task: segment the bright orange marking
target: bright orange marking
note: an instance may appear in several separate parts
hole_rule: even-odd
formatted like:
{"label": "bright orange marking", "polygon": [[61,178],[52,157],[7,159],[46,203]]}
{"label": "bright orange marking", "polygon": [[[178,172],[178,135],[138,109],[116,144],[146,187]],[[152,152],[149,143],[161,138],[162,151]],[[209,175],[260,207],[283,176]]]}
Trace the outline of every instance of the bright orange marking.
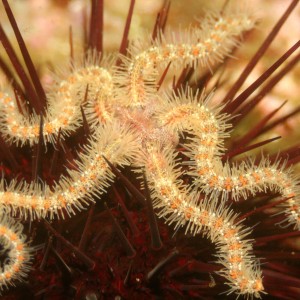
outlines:
{"label": "bright orange marking", "polygon": [[32,196],[30,202],[30,204],[33,210],[34,209],[38,206],[37,205],[38,201],[37,196]]}
{"label": "bright orange marking", "polygon": [[261,180],[260,174],[259,176],[258,174],[254,172],[253,171],[252,176],[255,180],[256,183],[259,183]]}
{"label": "bright orange marking", "polygon": [[186,209],[185,214],[186,219],[190,219],[193,213],[194,213],[194,209],[190,207]]}
{"label": "bright orange marking", "polygon": [[68,91],[68,89],[66,85],[64,85],[60,87],[58,91],[61,93],[66,93],[64,92]]}
{"label": "bright orange marking", "polygon": [[4,103],[7,104],[10,102],[11,102],[12,99],[11,98],[7,96],[7,97],[4,98]]}
{"label": "bright orange marking", "polygon": [[18,131],[18,126],[17,125],[13,125],[11,128],[11,130],[15,135]]}
{"label": "bright orange marking", "polygon": [[263,283],[262,285],[262,280],[258,279],[255,281],[255,285],[254,283],[253,289],[256,291],[260,291],[264,290]]}
{"label": "bright orange marking", "polygon": [[205,160],[209,158],[207,157],[209,157],[207,153],[200,153],[196,155],[196,159],[199,160]]}
{"label": "bright orange marking", "polygon": [[17,252],[18,251],[22,251],[24,247],[23,246],[22,244],[18,244],[16,247]]}
{"label": "bright orange marking", "polygon": [[211,43],[207,41],[208,42],[204,42],[204,45],[206,49],[206,52],[211,52],[212,51],[212,47]]}
{"label": "bright orange marking", "polygon": [[63,208],[66,207],[66,202],[65,197],[64,197],[61,195],[59,195],[57,199],[58,199],[58,201]]}
{"label": "bright orange marking", "polygon": [[74,193],[75,192],[75,188],[72,186],[71,185],[68,189],[70,193]]}
{"label": "bright orange marking", "polygon": [[27,127],[23,127],[21,130],[23,136],[27,136],[28,132],[28,128]]}
{"label": "bright orange marking", "polygon": [[61,119],[61,123],[64,125],[67,125],[68,123],[68,119],[64,117]]}
{"label": "bright orange marking", "polygon": [[210,132],[210,128],[212,128],[208,125],[206,126],[205,126],[201,129],[206,133]]}
{"label": "bright orange marking", "polygon": [[20,271],[20,267],[18,265],[14,265],[13,268],[14,273],[18,273]]}
{"label": "bright orange marking", "polygon": [[[92,69],[91,71],[92,75],[100,76],[101,74],[99,70],[97,69]],[[87,73],[85,72],[82,74],[84,75]]]}
{"label": "bright orange marking", "polygon": [[223,23],[219,24],[217,24],[214,26],[216,30],[225,31],[227,30],[227,25]]}
{"label": "bright orange marking", "polygon": [[23,262],[25,259],[23,255],[20,255],[18,258],[19,263],[20,262]]}
{"label": "bright orange marking", "polygon": [[46,211],[47,210],[50,208],[50,201],[45,199],[43,203],[43,207]]}
{"label": "bright orange marking", "polygon": [[160,193],[165,196],[169,195],[170,193],[170,188],[166,187],[161,187],[160,189]]}
{"label": "bright orange marking", "polygon": [[173,210],[177,209],[180,205],[180,201],[181,202],[178,198],[176,199],[172,202],[171,202],[170,206]]}
{"label": "bright orange marking", "polygon": [[231,270],[230,272],[230,276],[232,279],[236,279],[241,277],[242,273],[241,271],[235,270]]}
{"label": "bright orange marking", "polygon": [[227,177],[224,183],[224,186],[227,191],[231,191],[233,186],[233,184],[232,180],[228,177]]}
{"label": "bright orange marking", "polygon": [[240,263],[242,261],[242,257],[238,255],[235,255],[229,258],[229,262],[234,263]]}
{"label": "bright orange marking", "polygon": [[239,177],[239,181],[242,186],[244,187],[248,185],[248,181],[244,176],[240,175]]}
{"label": "bright orange marking", "polygon": [[92,173],[89,175],[89,179],[92,181],[95,181],[97,177],[98,176],[94,173]]}
{"label": "bright orange marking", "polygon": [[229,245],[229,250],[233,251],[241,249],[242,246],[241,243],[236,242]]}
{"label": "bright orange marking", "polygon": [[0,229],[0,235],[5,235],[7,233],[7,229],[3,226],[1,226]]}
{"label": "bright orange marking", "polygon": [[242,291],[246,288],[248,284],[248,280],[245,278],[243,278],[239,284],[240,290]]}
{"label": "bright orange marking", "polygon": [[45,128],[45,130],[48,134],[52,134],[54,131],[53,125],[51,123],[47,123],[45,126],[44,130]]}
{"label": "bright orange marking", "polygon": [[75,76],[71,76],[68,78],[68,82],[72,84],[73,84],[77,81]]}
{"label": "bright orange marking", "polygon": [[203,211],[199,217],[199,221],[202,225],[206,225],[208,220],[208,217],[209,215],[207,211]]}
{"label": "bright orange marking", "polygon": [[221,37],[220,36],[216,34],[212,34],[211,37],[212,39],[218,42],[222,41]]}
{"label": "bright orange marking", "polygon": [[196,57],[199,56],[200,51],[199,50],[196,46],[193,46],[192,49],[192,55]]}
{"label": "bright orange marking", "polygon": [[283,184],[284,188],[290,188],[291,186],[291,182],[287,181],[284,181]]}
{"label": "bright orange marking", "polygon": [[98,106],[100,105],[95,104],[94,107],[94,111],[96,114],[99,120],[100,118],[102,120],[103,119],[103,115],[100,107]]}
{"label": "bright orange marking", "polygon": [[225,238],[229,239],[233,237],[237,232],[236,229],[229,229],[224,235]]}
{"label": "bright orange marking", "polygon": [[209,168],[207,167],[203,167],[203,168],[198,170],[198,175],[202,175],[206,174],[209,170]]}
{"label": "bright orange marking", "polygon": [[155,62],[157,59],[157,53],[155,52],[150,52],[149,55],[149,59],[153,62]]}
{"label": "bright orange marking", "polygon": [[273,177],[273,175],[271,171],[267,168],[264,169],[265,176],[269,178]]}
{"label": "bright orange marking", "polygon": [[177,51],[177,56],[182,57],[185,55],[185,49],[183,47],[179,46],[178,46],[177,50],[176,53]]}
{"label": "bright orange marking", "polygon": [[39,135],[39,126],[37,125],[35,125],[32,130],[34,135],[37,136]]}
{"label": "bright orange marking", "polygon": [[12,200],[11,198],[13,197],[11,192],[6,192],[5,194],[4,192],[3,200],[2,200],[4,204],[9,204],[13,201]]}
{"label": "bright orange marking", "polygon": [[215,229],[217,229],[222,228],[223,224],[223,219],[220,217],[219,217],[214,224]]}
{"label": "bright orange marking", "polygon": [[87,188],[84,186],[82,185],[79,187],[79,191],[84,194],[85,193],[87,192]]}
{"label": "bright orange marking", "polygon": [[201,143],[202,144],[207,146],[210,147],[215,145],[215,141],[211,140],[202,140]]}
{"label": "bright orange marking", "polygon": [[213,176],[209,181],[209,185],[210,187],[214,187],[218,185],[218,176]]}
{"label": "bright orange marking", "polygon": [[10,240],[14,242],[17,240],[17,235],[14,233],[13,233],[9,235]]}

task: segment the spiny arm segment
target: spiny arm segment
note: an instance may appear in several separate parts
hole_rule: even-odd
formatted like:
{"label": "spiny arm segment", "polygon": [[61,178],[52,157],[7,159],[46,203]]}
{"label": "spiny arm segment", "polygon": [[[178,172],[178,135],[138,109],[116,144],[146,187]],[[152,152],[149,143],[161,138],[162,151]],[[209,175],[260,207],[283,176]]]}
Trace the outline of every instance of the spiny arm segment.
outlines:
{"label": "spiny arm segment", "polygon": [[187,155],[191,158],[194,171],[188,173],[195,178],[195,185],[199,187],[201,191],[207,195],[211,194],[215,198],[221,197],[225,202],[231,195],[236,202],[239,198],[247,199],[250,195],[254,195],[259,192],[264,192],[268,189],[276,193],[280,193],[283,197],[290,198],[285,205],[284,212],[287,217],[286,221],[297,229],[300,229],[300,193],[297,179],[293,175],[291,171],[284,168],[284,164],[279,167],[279,162],[272,165],[267,158],[262,159],[261,163],[256,167],[252,161],[243,162],[238,165],[233,164],[231,167],[228,163],[223,164],[221,160],[221,156],[224,150],[223,142],[225,138],[229,137],[227,129],[231,127],[228,123],[228,116],[219,113],[220,108],[209,108],[209,101],[212,95],[211,93],[207,98],[202,96],[198,101],[198,95],[193,95],[188,89],[187,92],[182,91],[177,95],[173,95],[166,103],[161,105],[160,113],[157,116],[158,122],[173,131],[181,133],[185,131],[192,133],[194,136],[186,147],[188,150]]}
{"label": "spiny arm segment", "polygon": [[232,127],[229,122],[230,116],[226,114],[219,114],[223,106],[213,106],[209,104],[213,96],[213,92],[206,96],[204,90],[200,95],[199,91],[194,92],[189,88],[177,91],[177,93],[167,94],[160,100],[155,116],[156,120],[159,125],[168,129],[174,134],[181,134],[185,131],[198,136],[200,132],[202,137],[207,141],[208,145],[212,144],[215,152],[218,147],[218,151],[211,154],[221,153],[223,149],[221,146],[223,140],[229,137],[228,129]]}
{"label": "spiny arm segment", "polygon": [[228,11],[221,14],[212,14],[201,20],[201,27],[192,29],[183,34],[181,38],[177,37],[170,41],[162,35],[152,43],[154,45],[143,51],[131,49],[132,55],[132,59],[124,58],[124,62],[125,66],[119,70],[118,82],[128,99],[127,105],[138,106],[143,105],[149,97],[151,97],[156,90],[155,84],[157,75],[156,67],[165,67],[171,62],[175,67],[187,64],[196,67],[199,63],[203,66],[209,66],[214,63],[222,61],[232,50],[238,43],[238,39],[243,32],[251,29],[256,25],[252,15],[240,12],[236,14]]}
{"label": "spiny arm segment", "polygon": [[30,268],[31,250],[28,246],[25,240],[25,236],[22,234],[23,226],[9,217],[5,216],[5,211],[2,211],[2,216],[0,219],[0,243],[3,250],[7,252],[7,255],[9,259],[4,265],[4,267],[0,267],[0,290],[13,286],[15,281],[22,281],[26,277],[28,272]]}
{"label": "spiny arm segment", "polygon": [[200,234],[206,236],[215,244],[218,251],[219,263],[226,267],[219,273],[226,278],[230,287],[230,292],[235,292],[238,294],[259,296],[263,289],[261,273],[258,262],[254,257],[252,253],[252,243],[244,238],[250,233],[249,229],[236,222],[237,217],[230,209],[225,207],[224,200],[221,204],[213,198],[198,202],[199,196],[195,193],[189,193],[178,178],[181,174],[180,170],[176,169],[175,158],[175,153],[167,149],[163,150],[158,147],[152,146],[145,154],[143,161],[154,201],[154,206],[160,210],[159,216],[164,217],[169,224],[176,223],[176,227],[186,225],[186,231],[190,231],[193,235]]}
{"label": "spiny arm segment", "polygon": [[253,161],[249,160],[238,165],[234,165],[230,166],[228,163],[222,164],[220,157],[209,158],[208,151],[202,143],[200,138],[194,138],[194,146],[190,145],[192,159],[194,159],[195,166],[194,171],[189,173],[196,177],[195,184],[206,194],[211,194],[215,197],[221,196],[223,200],[228,200],[229,194],[236,201],[241,198],[246,199],[251,195],[254,195],[259,192],[265,192],[269,189],[275,193],[279,193],[285,198],[291,198],[285,202],[283,213],[288,217],[286,219],[287,223],[293,225],[295,229],[300,230],[300,193],[298,183],[291,170],[286,170],[283,165],[279,167],[279,162],[272,165],[267,158],[263,158],[259,165],[254,165]]}
{"label": "spiny arm segment", "polygon": [[[81,125],[82,117],[80,107],[85,99],[85,93],[87,90],[87,100],[88,104],[87,115],[88,122],[94,125],[96,117],[98,122],[104,122],[108,119],[112,119],[112,114],[106,111],[107,101],[112,96],[112,76],[106,69],[96,66],[89,66],[85,68],[79,68],[69,75],[66,80],[61,81],[53,91],[47,95],[48,107],[43,124],[43,137],[46,142],[55,143],[59,131],[61,128],[62,137],[67,136]],[[16,103],[11,97],[6,94],[0,93],[0,129],[8,141],[18,143],[22,145],[28,142],[32,145],[38,142],[39,136],[40,116],[35,114],[30,116],[21,114],[18,110]]]}
{"label": "spiny arm segment", "polygon": [[47,216],[53,218],[60,215],[64,218],[63,210],[69,214],[75,214],[74,208],[80,211],[85,203],[93,201],[93,196],[101,194],[108,186],[113,176],[106,162],[104,161],[103,156],[107,157],[113,164],[123,166],[129,163],[135,155],[138,145],[137,138],[129,128],[115,123],[100,128],[95,134],[95,138],[84,149],[83,154],[80,154],[79,159],[76,163],[78,170],[68,170],[69,178],[64,177],[53,187],[22,183],[17,183],[14,181],[7,187],[5,182],[2,180],[0,188],[0,205],[10,212],[14,215],[18,212],[23,218],[39,218]]}

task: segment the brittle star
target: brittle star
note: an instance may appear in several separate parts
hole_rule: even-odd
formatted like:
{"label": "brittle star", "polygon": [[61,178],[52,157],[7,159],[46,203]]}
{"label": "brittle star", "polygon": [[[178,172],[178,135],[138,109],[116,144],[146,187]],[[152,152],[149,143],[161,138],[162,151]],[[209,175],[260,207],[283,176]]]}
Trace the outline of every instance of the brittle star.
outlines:
{"label": "brittle star", "polygon": [[[201,23],[202,28],[186,34],[178,41],[169,41],[161,35],[149,48],[142,50],[131,47],[131,58],[122,57],[123,63],[122,67],[113,67],[107,62],[100,62],[95,58],[86,61],[84,67],[74,69],[72,73],[48,94],[48,110],[44,118],[43,133],[44,142],[54,143],[59,131],[66,137],[81,125],[80,106],[84,105],[93,136],[76,163],[78,170],[69,170],[69,178],[64,177],[53,186],[12,182],[8,187],[2,179],[0,197],[3,212],[19,213],[24,219],[64,217],[64,211],[70,216],[85,206],[106,190],[114,177],[104,157],[117,166],[133,165],[145,170],[155,206],[168,223],[174,223],[178,226],[187,225],[186,230],[194,234],[206,235],[218,247],[219,261],[224,267],[220,274],[226,278],[233,293],[258,296],[264,291],[259,263],[253,256],[251,243],[245,239],[250,230],[237,222],[237,217],[225,204],[230,194],[236,200],[269,188],[290,199],[284,212],[290,224],[300,227],[297,186],[290,172],[269,163],[266,158],[258,167],[248,162],[233,168],[221,163],[224,138],[228,137],[228,116],[220,113],[220,108],[208,106],[212,94],[205,96],[186,88],[177,93],[164,94],[157,91],[156,80],[156,66],[161,63],[164,68],[170,61],[177,67],[185,64],[206,66],[224,58],[237,43],[239,35],[255,25],[251,16],[227,12],[220,15],[210,15]],[[16,103],[10,96],[4,93],[1,97],[1,131],[9,142],[36,144],[39,138],[39,115],[25,116],[18,111]],[[10,263],[0,272],[0,285],[6,286],[23,277],[29,269],[30,253],[19,228],[7,217],[3,217],[0,229],[10,252]],[[193,187],[185,186],[180,179],[182,172],[176,159],[176,150],[180,136],[188,133],[194,137],[185,145],[194,166],[190,173],[196,178]],[[204,193],[206,199],[200,200],[200,192]],[[81,103],[87,90],[86,103]]]}

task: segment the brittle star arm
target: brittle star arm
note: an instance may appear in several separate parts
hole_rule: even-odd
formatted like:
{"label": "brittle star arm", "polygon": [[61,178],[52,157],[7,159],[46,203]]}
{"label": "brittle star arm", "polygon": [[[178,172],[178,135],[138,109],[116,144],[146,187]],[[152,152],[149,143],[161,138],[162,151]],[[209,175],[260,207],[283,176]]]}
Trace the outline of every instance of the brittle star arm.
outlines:
{"label": "brittle star arm", "polygon": [[[171,66],[176,66],[190,65],[196,67],[199,63],[206,67],[218,61],[222,61],[232,50],[238,44],[238,40],[242,33],[253,28],[255,24],[255,20],[249,13],[241,12],[235,13],[229,10],[225,10],[222,14],[211,14],[205,17],[201,22],[199,27],[193,28],[177,37],[165,38],[162,33],[159,38],[152,42],[152,46],[145,50],[131,48],[131,59],[123,57],[124,65],[119,71],[117,78],[118,83],[123,91],[122,95],[126,95],[126,99],[128,105],[136,106],[143,105],[155,93],[157,88],[155,82],[158,74],[155,67],[165,67],[171,62]],[[119,100],[124,101],[124,98]]]}
{"label": "brittle star arm", "polygon": [[[24,218],[41,218],[47,216],[51,218],[60,217],[64,218],[63,210],[70,214],[75,214],[74,208],[80,211],[87,202],[94,201],[93,196],[101,194],[106,189],[113,177],[109,167],[103,158],[103,156],[107,157],[114,164],[123,166],[127,164],[132,160],[136,153],[138,145],[136,141],[136,137],[128,127],[115,124],[102,127],[96,132],[95,139],[91,140],[89,145],[85,146],[84,150],[76,164],[78,169],[69,171],[70,178],[63,178],[52,189],[45,185],[41,187],[33,184],[29,185],[25,183],[18,183],[13,182],[7,187],[4,180],[1,181],[0,188],[0,205],[4,216],[8,213],[18,214]],[[21,280],[29,269],[30,247],[25,243],[25,239],[22,234],[22,226],[17,224],[11,219],[3,216],[0,220],[0,242],[3,247],[8,250],[9,262],[5,264],[4,268],[0,268],[0,289],[9,284],[14,284],[13,282],[17,279]]]}
{"label": "brittle star arm", "polygon": [[[94,128],[95,119],[97,119],[97,123],[104,122],[108,119],[112,118],[112,114],[107,111],[107,99],[111,97],[112,93],[112,75],[104,68],[92,65],[82,68],[74,69],[72,73],[64,80],[57,84],[54,90],[47,95],[47,111],[43,121],[43,137],[46,142],[54,143],[61,128],[62,137],[67,136],[81,125],[82,117],[80,107],[85,99],[88,103],[87,114],[88,121]],[[24,112],[20,113],[15,100],[11,98],[8,94],[0,93],[0,129],[7,141],[23,144],[29,142],[30,145],[38,142],[39,136],[40,116],[35,113],[29,116]],[[87,92],[87,99],[84,97]]]}
{"label": "brittle star arm", "polygon": [[224,201],[220,204],[215,198],[207,199],[200,201],[198,193],[189,193],[178,178],[182,172],[176,167],[175,158],[175,153],[167,148],[163,150],[158,146],[153,146],[148,148],[143,159],[141,161],[145,166],[146,173],[147,177],[154,201],[154,207],[159,209],[159,216],[164,217],[168,223],[176,223],[176,227],[186,225],[186,231],[190,231],[193,235],[201,234],[211,240],[216,246],[218,253],[218,262],[225,267],[219,273],[226,278],[230,287],[229,293],[234,292],[238,294],[259,296],[263,289],[261,273],[258,261],[253,257],[251,241],[244,239],[249,234],[250,230],[237,222],[237,217],[230,209],[225,207]]}
{"label": "brittle star arm", "polygon": [[0,292],[4,289],[9,287],[9,285],[14,285],[14,282],[19,280],[20,281],[26,277],[30,267],[31,250],[29,247],[25,237],[22,233],[23,227],[22,225],[4,214],[0,217],[0,243],[4,251],[7,251],[7,257],[10,259],[5,263],[4,267],[0,266]]}
{"label": "brittle star arm", "polygon": [[9,211],[12,210],[13,214],[20,213],[21,217],[28,218],[43,217],[48,216],[52,218],[60,214],[63,210],[70,214],[74,214],[74,208],[81,210],[84,203],[93,201],[93,195],[101,194],[107,187],[113,176],[107,164],[101,156],[107,157],[113,164],[123,166],[129,163],[133,158],[138,147],[137,138],[128,127],[115,123],[100,127],[89,144],[84,147],[83,152],[79,156],[79,160],[75,162],[76,170],[68,170],[69,178],[63,177],[53,188],[46,185],[40,186],[36,184],[16,183],[14,180],[8,187],[2,179],[0,190],[0,205]]}
{"label": "brittle star arm", "polygon": [[192,159],[193,169],[189,174],[195,178],[195,185],[199,187],[201,191],[207,195],[211,194],[214,198],[221,197],[225,201],[231,196],[236,200],[241,198],[247,199],[251,193],[253,195],[259,192],[264,192],[268,189],[277,193],[288,199],[283,210],[287,217],[285,221],[289,224],[293,224],[295,228],[300,229],[300,204],[299,200],[300,196],[298,182],[290,170],[285,170],[283,164],[280,168],[278,163],[272,164],[265,157],[257,167],[249,160],[238,165],[231,166],[227,163],[223,164],[221,160],[221,155],[224,149],[223,145],[224,139],[229,136],[227,129],[231,127],[228,123],[228,116],[219,113],[220,108],[208,108],[208,104],[211,94],[206,97],[193,96],[188,89],[186,92],[182,91],[178,95],[171,98],[161,106],[160,113],[156,116],[159,121],[161,126],[166,126],[172,131],[181,133],[184,131],[190,131],[194,136],[189,144],[185,146],[190,150],[187,154]]}
{"label": "brittle star arm", "polygon": [[195,137],[190,147],[190,156],[194,162],[194,170],[189,173],[197,178],[195,183],[199,188],[207,194],[211,194],[215,196],[221,196],[225,201],[231,195],[236,202],[239,198],[247,199],[251,193],[252,196],[259,192],[265,192],[268,190],[281,194],[284,198],[289,198],[281,209],[286,216],[286,218],[282,223],[293,225],[295,229],[300,230],[300,197],[298,180],[293,174],[291,169],[285,169],[284,164],[279,167],[279,162],[272,164],[267,158],[263,158],[259,164],[255,165],[253,161],[249,160],[243,162],[238,165],[235,164],[231,166],[227,163],[223,164],[220,156],[209,157],[209,154],[204,149],[201,137]]}

